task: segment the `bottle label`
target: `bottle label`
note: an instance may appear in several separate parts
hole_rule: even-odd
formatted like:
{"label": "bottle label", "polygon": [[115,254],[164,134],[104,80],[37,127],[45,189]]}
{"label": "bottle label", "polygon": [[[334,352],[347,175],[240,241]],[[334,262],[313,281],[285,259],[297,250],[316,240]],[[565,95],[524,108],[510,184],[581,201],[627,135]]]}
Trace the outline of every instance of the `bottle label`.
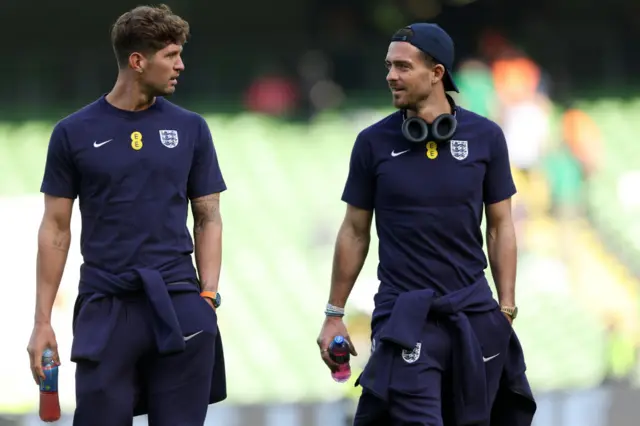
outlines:
{"label": "bottle label", "polygon": [[345,344],[340,346],[335,345],[331,345],[329,350],[330,358],[335,362],[339,364],[347,364],[350,360],[350,355],[348,346],[345,341]]}
{"label": "bottle label", "polygon": [[51,366],[44,366],[43,371],[45,375],[45,379],[40,381],[40,391],[47,392],[58,392],[58,366],[55,365]]}
{"label": "bottle label", "polygon": [[350,357],[348,353],[346,354],[339,354],[341,355],[334,354],[331,356],[332,360],[338,364],[344,364],[349,363],[350,359]]}

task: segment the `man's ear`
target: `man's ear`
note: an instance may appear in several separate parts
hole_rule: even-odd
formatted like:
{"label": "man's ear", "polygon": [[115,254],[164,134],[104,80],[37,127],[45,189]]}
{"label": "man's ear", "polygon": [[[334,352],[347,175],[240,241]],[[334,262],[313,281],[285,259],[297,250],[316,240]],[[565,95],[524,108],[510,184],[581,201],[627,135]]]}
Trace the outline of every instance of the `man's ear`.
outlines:
{"label": "man's ear", "polygon": [[138,52],[133,52],[129,57],[128,63],[129,67],[138,73],[143,73],[148,61],[146,57],[142,53]]}
{"label": "man's ear", "polygon": [[433,71],[433,75],[432,84],[436,84],[441,81],[444,77],[445,73],[445,69],[443,65],[442,64],[438,64],[434,66]]}

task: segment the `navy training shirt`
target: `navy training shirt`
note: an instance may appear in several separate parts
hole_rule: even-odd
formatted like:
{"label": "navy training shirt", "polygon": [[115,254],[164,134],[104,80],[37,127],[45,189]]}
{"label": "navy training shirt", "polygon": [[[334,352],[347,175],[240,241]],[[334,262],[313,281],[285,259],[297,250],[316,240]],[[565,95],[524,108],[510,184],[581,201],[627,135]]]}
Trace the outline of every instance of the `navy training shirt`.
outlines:
{"label": "navy training shirt", "polygon": [[343,201],[355,207],[375,211],[375,223],[379,239],[379,255],[378,278],[381,282],[379,292],[390,291],[399,292],[430,288],[442,295],[469,286],[483,277],[488,263],[483,248],[481,225],[484,203],[491,204],[510,198],[516,191],[511,172],[507,147],[503,132],[497,123],[456,106],[457,130],[450,142],[417,144],[406,141],[401,132],[403,116],[400,110],[360,132],[352,149],[348,176],[342,197]]}
{"label": "navy training shirt", "polygon": [[160,97],[146,110],[135,112],[117,109],[102,97],[57,123],[53,130],[49,144],[41,192],[53,196],[73,199],[78,198],[82,221],[81,252],[86,264],[114,274],[122,273],[135,268],[159,269],[193,252],[193,243],[187,226],[188,200],[226,190],[208,125],[200,115],[182,108]]}

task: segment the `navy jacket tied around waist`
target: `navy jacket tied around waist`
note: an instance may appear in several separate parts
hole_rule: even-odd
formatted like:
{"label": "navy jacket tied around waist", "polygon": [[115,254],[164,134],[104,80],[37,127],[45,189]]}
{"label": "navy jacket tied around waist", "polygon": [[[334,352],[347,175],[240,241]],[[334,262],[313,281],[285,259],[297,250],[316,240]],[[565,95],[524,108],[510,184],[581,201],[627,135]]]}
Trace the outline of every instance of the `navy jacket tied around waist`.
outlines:
{"label": "navy jacket tied around waist", "polygon": [[[151,310],[153,314],[152,325],[155,340],[159,354],[167,355],[184,351],[186,347],[182,331],[169,293],[190,292],[200,292],[191,258],[187,256],[161,271],[150,269],[137,269],[118,275],[83,264],[81,268],[79,291],[79,296],[83,298],[83,302],[74,316],[74,336],[71,353],[71,361],[86,360],[100,362],[101,355],[111,335],[123,303],[119,298],[114,296],[143,291],[150,303]],[[210,399],[210,403],[218,402],[226,398],[226,381],[224,357],[221,336],[218,328],[215,346],[215,362]],[[106,298],[111,298],[110,309],[89,313],[92,303]],[[146,413],[146,408],[137,407],[135,415]]]}
{"label": "navy jacket tied around waist", "polygon": [[[452,376],[455,399],[453,403],[457,425],[483,424],[493,417],[487,393],[485,369],[481,347],[467,314],[490,312],[499,308],[486,281],[482,279],[478,283],[455,292],[439,297],[430,289],[405,292],[398,295],[388,294],[380,294],[376,297],[378,304],[377,309],[388,305],[391,312],[379,333],[377,346],[358,381],[364,388],[383,400],[387,402],[392,371],[392,358],[399,353],[393,346],[412,351],[421,338],[424,326],[430,314],[442,319],[451,333],[452,345]],[[500,423],[499,426],[530,426],[536,406],[524,373],[525,369],[522,351],[514,332],[510,340],[515,340],[515,345],[510,343],[504,352],[518,352],[508,354],[510,360],[516,361],[513,366],[506,364],[501,384],[511,388],[516,383],[518,393],[530,401],[532,405],[526,405],[526,415],[499,414],[501,417],[513,422],[516,416],[521,420],[511,423]],[[373,320],[377,322],[384,319],[379,317]]]}
{"label": "navy jacket tied around waist", "polygon": [[[185,349],[185,342],[168,292],[200,292],[195,284],[193,267],[190,259],[185,258],[188,262],[182,262],[164,272],[150,269],[137,269],[117,276],[85,264],[81,268],[79,294],[89,296],[85,303],[85,307],[102,298],[136,292],[143,290],[149,300],[154,317],[152,322],[157,348],[162,355],[180,352]],[[72,350],[72,360],[75,358],[99,361],[101,353],[109,338],[122,304],[120,300],[114,297],[108,324],[102,323],[106,318],[96,318],[100,323],[92,324],[91,318],[83,318],[83,321],[76,321],[75,332],[76,337]],[[166,283],[183,282],[183,284],[167,287]]]}

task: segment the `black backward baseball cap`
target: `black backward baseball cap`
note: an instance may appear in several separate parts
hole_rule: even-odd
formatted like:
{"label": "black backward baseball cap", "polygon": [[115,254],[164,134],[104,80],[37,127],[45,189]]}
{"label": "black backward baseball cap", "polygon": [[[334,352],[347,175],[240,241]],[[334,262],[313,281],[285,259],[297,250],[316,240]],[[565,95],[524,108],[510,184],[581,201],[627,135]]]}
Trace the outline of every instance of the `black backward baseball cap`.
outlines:
{"label": "black backward baseball cap", "polygon": [[454,59],[454,44],[451,38],[441,27],[436,24],[426,23],[415,23],[397,31],[393,36],[391,41],[403,41],[411,44],[434,59],[438,63],[443,65],[445,69],[445,73],[443,80],[444,90],[447,92],[451,91],[458,92],[459,91],[451,75]]}

